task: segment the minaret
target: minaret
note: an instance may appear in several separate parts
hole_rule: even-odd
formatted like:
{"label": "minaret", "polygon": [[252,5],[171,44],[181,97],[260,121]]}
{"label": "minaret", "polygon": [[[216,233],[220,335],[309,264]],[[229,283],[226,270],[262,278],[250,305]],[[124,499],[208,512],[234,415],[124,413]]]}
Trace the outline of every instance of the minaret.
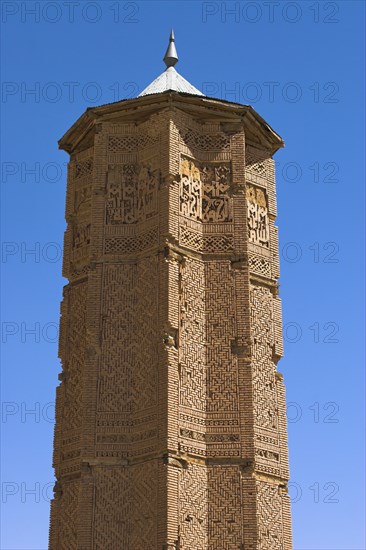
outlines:
{"label": "minaret", "polygon": [[292,549],[288,478],[287,436],[283,377],[275,368],[282,354],[281,305],[278,295],[279,267],[273,154],[284,145],[278,134],[250,107],[205,96],[174,69],[178,59],[173,32],[164,59],[167,69],[136,98],[88,109],[60,140],[59,147],[69,153],[63,273],[67,279],[61,309],[60,356],[62,363],[61,383],[57,389],[54,464],[57,480],[51,508],[50,550],[288,550]]}

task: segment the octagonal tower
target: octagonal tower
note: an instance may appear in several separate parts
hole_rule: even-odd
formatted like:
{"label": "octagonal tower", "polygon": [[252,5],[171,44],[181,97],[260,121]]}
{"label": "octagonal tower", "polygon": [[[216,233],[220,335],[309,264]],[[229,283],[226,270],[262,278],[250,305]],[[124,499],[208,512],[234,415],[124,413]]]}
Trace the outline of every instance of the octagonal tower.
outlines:
{"label": "octagonal tower", "polygon": [[175,71],[177,56],[172,35],[165,59],[167,69],[137,98],[88,109],[58,143],[69,154],[63,274],[68,278],[61,308],[60,354],[62,362],[61,385],[57,388],[54,463],[57,481],[51,508],[50,550],[291,550],[290,500],[287,493],[288,463],[284,384],[276,365],[282,354],[281,307],[278,291],[279,270],[274,167],[272,156],[284,142],[251,107],[204,96]]}

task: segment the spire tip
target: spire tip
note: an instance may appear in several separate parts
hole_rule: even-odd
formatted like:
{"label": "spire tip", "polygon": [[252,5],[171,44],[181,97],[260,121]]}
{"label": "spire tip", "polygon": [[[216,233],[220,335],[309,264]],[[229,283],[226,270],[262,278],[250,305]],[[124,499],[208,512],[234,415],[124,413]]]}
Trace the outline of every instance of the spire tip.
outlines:
{"label": "spire tip", "polygon": [[178,61],[178,56],[175,45],[175,38],[173,29],[171,29],[171,31],[169,39],[169,44],[164,57],[163,59],[167,67],[167,68],[172,67],[176,66],[175,65]]}

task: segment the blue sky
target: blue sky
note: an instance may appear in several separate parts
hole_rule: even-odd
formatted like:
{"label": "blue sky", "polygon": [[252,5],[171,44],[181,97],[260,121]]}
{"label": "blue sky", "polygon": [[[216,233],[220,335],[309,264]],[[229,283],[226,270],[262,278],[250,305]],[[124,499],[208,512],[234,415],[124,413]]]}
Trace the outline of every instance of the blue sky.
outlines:
{"label": "blue sky", "polygon": [[61,269],[67,154],[57,149],[57,141],[87,107],[135,96],[161,72],[170,29],[173,25],[180,59],[177,69],[190,82],[209,95],[252,105],[286,141],[286,148],[276,153],[281,263],[281,285],[286,355],[279,365],[287,386],[294,550],[364,550],[364,380],[363,362],[364,178],[364,2],[153,2],[108,2],[2,2],[2,176],[2,270],[3,274],[2,331],[2,550],[44,550],[47,546],[50,496],[53,484],[52,462],[53,404],[60,366],[57,357],[57,329],[63,284]]}

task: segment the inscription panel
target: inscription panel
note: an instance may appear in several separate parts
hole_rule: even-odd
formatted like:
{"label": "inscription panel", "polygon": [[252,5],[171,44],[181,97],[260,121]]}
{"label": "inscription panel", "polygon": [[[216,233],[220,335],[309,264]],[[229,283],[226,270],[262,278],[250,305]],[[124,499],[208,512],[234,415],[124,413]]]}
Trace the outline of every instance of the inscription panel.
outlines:
{"label": "inscription panel", "polygon": [[264,191],[258,187],[247,185],[246,195],[247,197],[248,225],[248,229],[249,241],[267,248],[269,248],[269,225],[267,201]]}
{"label": "inscription panel", "polygon": [[158,205],[157,201],[160,178],[160,173],[153,162],[149,164],[138,164],[134,163],[118,165],[110,165],[108,170],[107,187],[106,216],[106,224],[133,224],[147,220],[158,214]]}
{"label": "inscription panel", "polygon": [[231,168],[230,163],[200,163],[182,155],[180,167],[180,211],[183,216],[205,223],[227,222],[232,220],[232,211],[231,200],[228,193],[230,187],[231,177]]}

